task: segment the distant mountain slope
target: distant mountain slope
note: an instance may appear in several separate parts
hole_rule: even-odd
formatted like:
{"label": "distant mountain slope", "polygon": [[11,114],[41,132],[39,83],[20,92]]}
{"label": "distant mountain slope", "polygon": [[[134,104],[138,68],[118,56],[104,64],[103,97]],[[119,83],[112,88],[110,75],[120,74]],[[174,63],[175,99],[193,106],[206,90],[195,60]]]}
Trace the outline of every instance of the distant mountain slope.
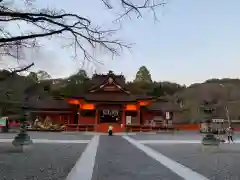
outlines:
{"label": "distant mountain slope", "polygon": [[185,89],[180,92],[178,92],[173,96],[177,96],[179,97],[183,100],[184,104],[185,107],[189,109],[188,113],[185,112],[185,115],[181,118],[190,119],[199,119],[200,116],[201,118],[201,112],[199,112],[199,107],[204,100],[212,100],[216,101],[216,110],[215,117],[222,118],[226,118],[225,106],[227,105],[229,110],[229,114],[231,119],[238,119],[240,116],[240,80],[238,79],[223,79],[219,80],[217,79],[213,79],[200,84],[194,84]]}

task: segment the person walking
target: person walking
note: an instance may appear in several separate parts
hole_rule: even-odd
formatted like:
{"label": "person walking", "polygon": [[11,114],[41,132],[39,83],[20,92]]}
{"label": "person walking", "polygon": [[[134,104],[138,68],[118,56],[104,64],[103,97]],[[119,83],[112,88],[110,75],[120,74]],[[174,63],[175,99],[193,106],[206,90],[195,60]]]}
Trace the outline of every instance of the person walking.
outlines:
{"label": "person walking", "polygon": [[226,130],[226,131],[228,138],[228,143],[234,142],[233,141],[233,132],[234,134],[232,127],[229,126]]}

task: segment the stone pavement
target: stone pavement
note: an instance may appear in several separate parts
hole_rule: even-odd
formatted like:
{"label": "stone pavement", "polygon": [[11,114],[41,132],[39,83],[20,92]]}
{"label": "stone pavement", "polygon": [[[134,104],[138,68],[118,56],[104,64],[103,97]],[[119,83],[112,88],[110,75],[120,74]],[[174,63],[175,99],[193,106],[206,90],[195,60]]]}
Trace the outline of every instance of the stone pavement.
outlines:
{"label": "stone pavement", "polygon": [[175,161],[180,163],[185,166],[190,168],[194,171],[199,173],[211,180],[240,180],[240,172],[238,167],[240,167],[240,144],[222,144],[220,148],[216,152],[210,153],[206,152],[202,152],[200,144],[190,144],[192,145],[180,144],[157,145],[153,144],[155,145],[150,145],[150,147]]}
{"label": "stone pavement", "polygon": [[[32,139],[42,139],[59,140],[90,140],[92,137],[92,135],[87,135],[80,133],[75,132],[73,133],[64,133],[58,132],[60,133],[52,132],[28,132]],[[13,139],[17,134],[18,133],[0,133],[0,139]]]}
{"label": "stone pavement", "polygon": [[145,180],[150,179],[148,180],[168,179],[178,180],[182,179],[173,173],[168,169],[154,160],[150,158],[145,154],[125,140],[119,136],[108,137],[110,136],[101,136],[100,139],[98,150],[95,163],[93,176],[92,180],[110,180],[114,179],[115,180]]}
{"label": "stone pavement", "polygon": [[17,151],[8,143],[1,143],[0,148],[0,180],[43,180],[47,179],[56,180],[65,180],[69,172],[70,172],[76,161],[80,156],[87,144],[53,144],[55,145],[47,144],[36,144],[30,149],[25,152],[21,153]]}
{"label": "stone pavement", "polygon": [[[15,179],[20,180],[24,180],[28,179],[33,180],[38,179],[43,180],[47,179],[60,180],[106,180],[110,179],[123,180],[179,180],[183,179],[190,180],[238,180],[240,176],[239,168],[240,164],[238,160],[240,157],[240,136],[236,136],[237,143],[233,144],[221,144],[220,148],[214,152],[202,152],[200,142],[202,136],[197,133],[154,134],[140,134],[129,136],[120,136],[84,135],[80,133],[71,133],[67,134],[59,133],[29,133],[37,141],[31,148],[22,153],[16,151],[9,142],[0,142],[0,180],[10,180]],[[0,134],[0,140],[6,139],[10,140],[13,136],[9,134]]]}

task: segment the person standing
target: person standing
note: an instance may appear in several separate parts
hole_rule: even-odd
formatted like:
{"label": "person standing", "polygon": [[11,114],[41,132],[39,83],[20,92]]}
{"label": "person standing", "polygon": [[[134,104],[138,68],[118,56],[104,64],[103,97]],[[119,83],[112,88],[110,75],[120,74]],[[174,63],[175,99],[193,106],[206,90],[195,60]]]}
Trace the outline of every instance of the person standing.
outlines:
{"label": "person standing", "polygon": [[109,136],[112,136],[113,134],[113,126],[110,124],[108,128],[108,132]]}
{"label": "person standing", "polygon": [[228,143],[233,142],[233,132],[234,134],[232,127],[228,127],[226,131],[228,138]]}

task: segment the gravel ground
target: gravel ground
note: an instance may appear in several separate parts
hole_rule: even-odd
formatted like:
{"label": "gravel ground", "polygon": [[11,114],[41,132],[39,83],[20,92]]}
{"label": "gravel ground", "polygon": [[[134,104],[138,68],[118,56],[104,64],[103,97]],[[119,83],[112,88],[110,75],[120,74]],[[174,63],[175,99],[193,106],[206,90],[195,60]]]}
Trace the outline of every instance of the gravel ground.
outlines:
{"label": "gravel ground", "polygon": [[154,160],[150,158],[141,151],[135,147],[119,136],[111,136],[113,137],[105,136],[101,136],[97,153],[96,159],[93,176],[92,180],[152,180],[181,180],[181,178]]}
{"label": "gravel ground", "polygon": [[211,180],[240,180],[240,173],[239,169],[240,165],[240,144],[222,144],[218,150],[214,152],[202,152],[200,144],[190,144],[192,145],[186,144],[176,145],[170,144],[172,145],[151,145],[152,148],[158,151],[168,157],[182,164],[203,175]]}
{"label": "gravel ground", "polygon": [[[151,134],[139,134],[131,136],[129,137],[133,138],[137,140],[201,140],[204,135],[196,132],[177,132],[175,133],[169,133]],[[240,140],[240,133],[235,133],[234,138],[234,139],[239,140]],[[226,139],[227,139],[225,134],[224,137]]]}
{"label": "gravel ground", "polygon": [[[0,180],[64,180],[84,150],[87,144],[35,144],[29,149],[22,153],[17,150],[9,143],[0,143]],[[100,136],[100,140],[97,153],[92,180],[155,180],[181,180],[182,178],[178,176],[167,168],[149,157],[144,153],[119,136]],[[218,151],[214,152],[202,152],[200,144],[155,144],[149,146],[172,159],[207,177],[211,180],[240,180],[240,170],[239,172],[240,163],[238,160],[240,157],[240,144],[222,144]],[[168,134],[145,135],[139,134],[131,137],[138,140],[201,140],[201,135],[197,133],[179,133],[174,135]],[[80,133],[41,133],[29,132],[30,136],[35,139],[72,140],[90,140],[93,136]],[[0,133],[0,139],[7,138],[13,138],[16,134],[4,134]],[[237,134],[235,138],[240,138],[240,134]]]}
{"label": "gravel ground", "polygon": [[182,134],[176,133],[162,133],[158,134],[138,134],[134,136],[130,136],[130,137],[135,139],[138,140],[201,140],[202,138],[202,134],[198,133],[180,133]]}
{"label": "gravel ground", "polygon": [[[89,140],[94,136],[90,135],[85,135],[82,133],[71,133],[53,132],[28,132],[28,133],[32,139],[42,139],[59,140]],[[0,133],[0,139],[10,139],[14,138],[17,134],[18,133]]]}
{"label": "gravel ground", "polygon": [[29,149],[22,153],[17,150],[11,144],[7,143],[0,143],[0,180],[64,180],[75,164],[77,160],[86,147],[86,144],[36,144],[32,145]]}

